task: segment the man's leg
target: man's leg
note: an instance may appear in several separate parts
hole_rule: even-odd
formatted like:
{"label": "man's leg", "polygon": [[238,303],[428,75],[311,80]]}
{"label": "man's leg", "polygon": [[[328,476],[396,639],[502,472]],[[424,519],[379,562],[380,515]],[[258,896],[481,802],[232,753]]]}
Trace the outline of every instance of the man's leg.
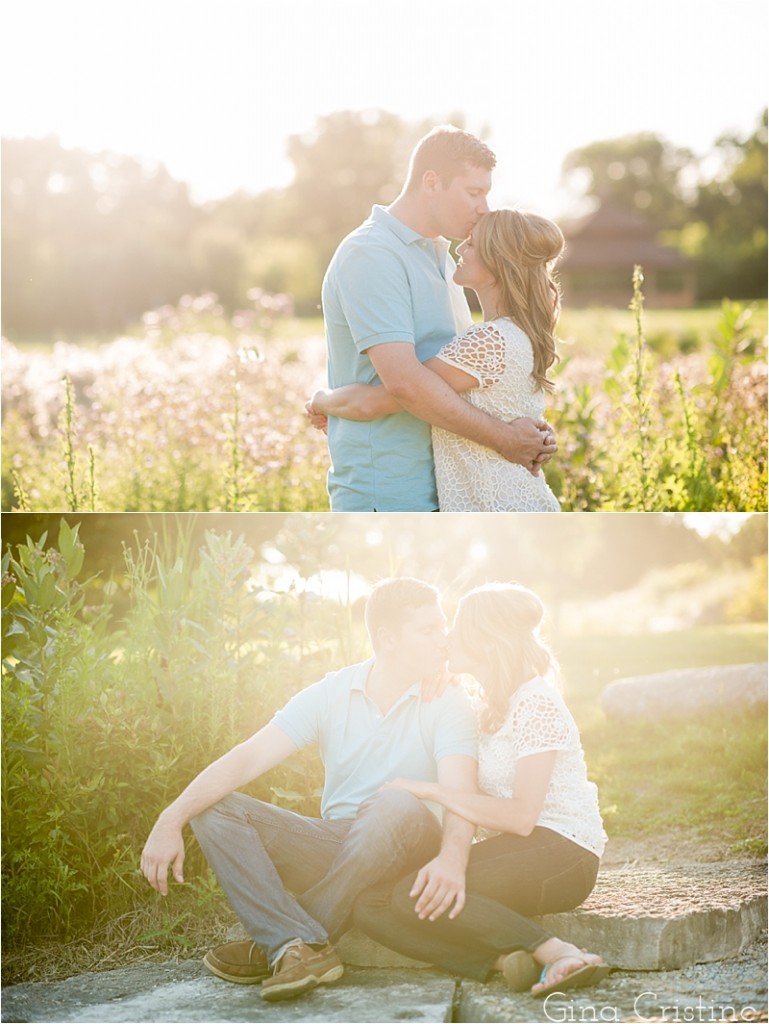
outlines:
{"label": "man's leg", "polygon": [[326,868],[324,875],[298,897],[300,903],[313,920],[321,923],[333,942],[349,927],[353,905],[358,895],[369,886],[388,879],[393,880],[429,861],[439,852],[441,840],[441,827],[436,817],[422,802],[404,790],[386,789],[375,794],[361,805],[332,863]]}
{"label": "man's leg", "polygon": [[287,942],[298,938],[307,944],[324,946],[328,941],[328,930],[287,891],[302,892],[317,883],[332,866],[351,825],[350,821],[331,822],[308,818],[235,792],[195,818],[191,824],[202,850],[247,932],[264,951],[271,965]]}

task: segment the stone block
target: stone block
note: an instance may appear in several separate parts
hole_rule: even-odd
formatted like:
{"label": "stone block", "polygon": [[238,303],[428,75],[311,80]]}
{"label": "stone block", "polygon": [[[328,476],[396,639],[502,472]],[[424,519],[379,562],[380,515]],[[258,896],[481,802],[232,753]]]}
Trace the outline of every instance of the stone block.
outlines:
{"label": "stone block", "polygon": [[734,710],[766,707],[767,699],[767,665],[763,663],[695,668],[619,679],[606,686],[601,695],[601,705],[607,716],[618,721],[689,717],[700,713],[723,709]]}
{"label": "stone block", "polygon": [[667,970],[734,957],[767,926],[766,868],[747,863],[743,872],[725,874],[717,864],[683,868],[610,871],[600,874],[595,890],[581,907],[568,913],[546,915],[538,919],[544,927],[560,937],[599,954],[615,967],[639,971]]}

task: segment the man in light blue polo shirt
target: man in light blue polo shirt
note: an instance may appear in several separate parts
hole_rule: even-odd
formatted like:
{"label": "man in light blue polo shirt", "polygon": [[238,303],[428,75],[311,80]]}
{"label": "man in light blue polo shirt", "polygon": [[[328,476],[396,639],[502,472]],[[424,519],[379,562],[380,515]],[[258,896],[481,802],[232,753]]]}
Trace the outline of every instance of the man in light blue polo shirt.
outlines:
{"label": "man in light blue polo shirt", "polygon": [[531,469],[547,459],[556,449],[548,424],[523,417],[507,425],[473,407],[422,364],[472,322],[462,288],[452,281],[456,266],[448,251],[448,239],[466,239],[482,214],[488,211],[487,197],[496,160],[490,149],[473,135],[448,125],[431,130],[414,149],[404,190],[389,207],[374,206],[370,218],[343,240],[331,261],[323,283],[322,296],[328,355],[328,383],[331,388],[351,383],[382,383],[398,400],[405,411],[367,422],[329,418],[328,437],[332,465],[327,479],[332,511],[426,511],[438,508],[430,429],[432,424],[474,440]]}
{"label": "man in light blue polo shirt", "polygon": [[[264,728],[204,770],[158,818],[142,853],[142,870],[152,886],[166,896],[169,866],[176,881],[183,881],[183,825],[190,823],[203,851],[250,938],[210,950],[203,962],[219,977],[239,983],[261,983],[261,996],[270,1001],[291,998],[342,976],[343,966],[330,944],[349,926],[353,903],[363,889],[420,867],[421,888],[415,911],[456,916],[464,904],[464,875],[474,827],[459,817],[447,815],[442,825],[426,805],[401,789],[380,789],[395,777],[435,781],[469,791],[476,789],[476,723],[463,690],[452,686],[430,701],[424,698],[421,680],[442,670],[446,656],[446,624],[436,589],[418,580],[403,578],[383,581],[374,588],[366,608],[366,621],[375,654],[369,661],[334,672],[293,697]],[[317,743],[326,770],[320,819],[311,819],[235,791],[310,743]]]}

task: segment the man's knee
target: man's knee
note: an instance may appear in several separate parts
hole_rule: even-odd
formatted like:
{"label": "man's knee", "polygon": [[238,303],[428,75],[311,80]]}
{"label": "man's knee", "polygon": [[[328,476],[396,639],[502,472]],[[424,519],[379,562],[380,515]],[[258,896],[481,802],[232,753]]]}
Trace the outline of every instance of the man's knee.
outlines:
{"label": "man's knee", "polygon": [[441,828],[436,817],[423,802],[405,790],[393,788],[378,791],[361,805],[358,812],[358,819],[365,819],[367,827],[382,831],[390,836],[398,834],[415,838],[429,836],[433,834],[440,838]]}
{"label": "man's knee", "polygon": [[407,791],[399,788],[387,788],[378,791],[361,804],[359,813],[372,810],[379,816],[383,815],[395,817],[399,819],[404,818],[421,817],[423,812],[428,811],[423,802]]}
{"label": "man's knee", "polygon": [[213,831],[225,828],[235,820],[241,819],[246,809],[248,802],[253,799],[235,791],[211,806],[189,821],[194,834],[198,838]]}

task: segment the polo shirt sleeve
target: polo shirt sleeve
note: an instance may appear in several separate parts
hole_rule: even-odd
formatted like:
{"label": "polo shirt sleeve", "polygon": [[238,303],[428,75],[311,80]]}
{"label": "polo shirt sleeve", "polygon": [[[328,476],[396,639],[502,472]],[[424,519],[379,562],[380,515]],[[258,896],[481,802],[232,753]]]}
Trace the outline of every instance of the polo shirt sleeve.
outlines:
{"label": "polo shirt sleeve", "polygon": [[452,686],[434,703],[437,711],[434,736],[434,754],[436,761],[448,756],[460,754],[467,755],[477,759],[478,751],[476,718],[467,695],[460,687]]}
{"label": "polo shirt sleeve", "polygon": [[389,342],[406,342],[414,344],[416,337],[410,285],[405,265],[394,252],[370,244],[351,247],[336,269],[336,294],[357,350],[363,352],[376,345]]}
{"label": "polo shirt sleeve", "polygon": [[300,748],[320,740],[321,724],[325,719],[328,700],[328,691],[327,682],[331,676],[327,676],[322,680],[309,686],[292,697],[285,706],[273,716],[271,723],[276,725]]}

